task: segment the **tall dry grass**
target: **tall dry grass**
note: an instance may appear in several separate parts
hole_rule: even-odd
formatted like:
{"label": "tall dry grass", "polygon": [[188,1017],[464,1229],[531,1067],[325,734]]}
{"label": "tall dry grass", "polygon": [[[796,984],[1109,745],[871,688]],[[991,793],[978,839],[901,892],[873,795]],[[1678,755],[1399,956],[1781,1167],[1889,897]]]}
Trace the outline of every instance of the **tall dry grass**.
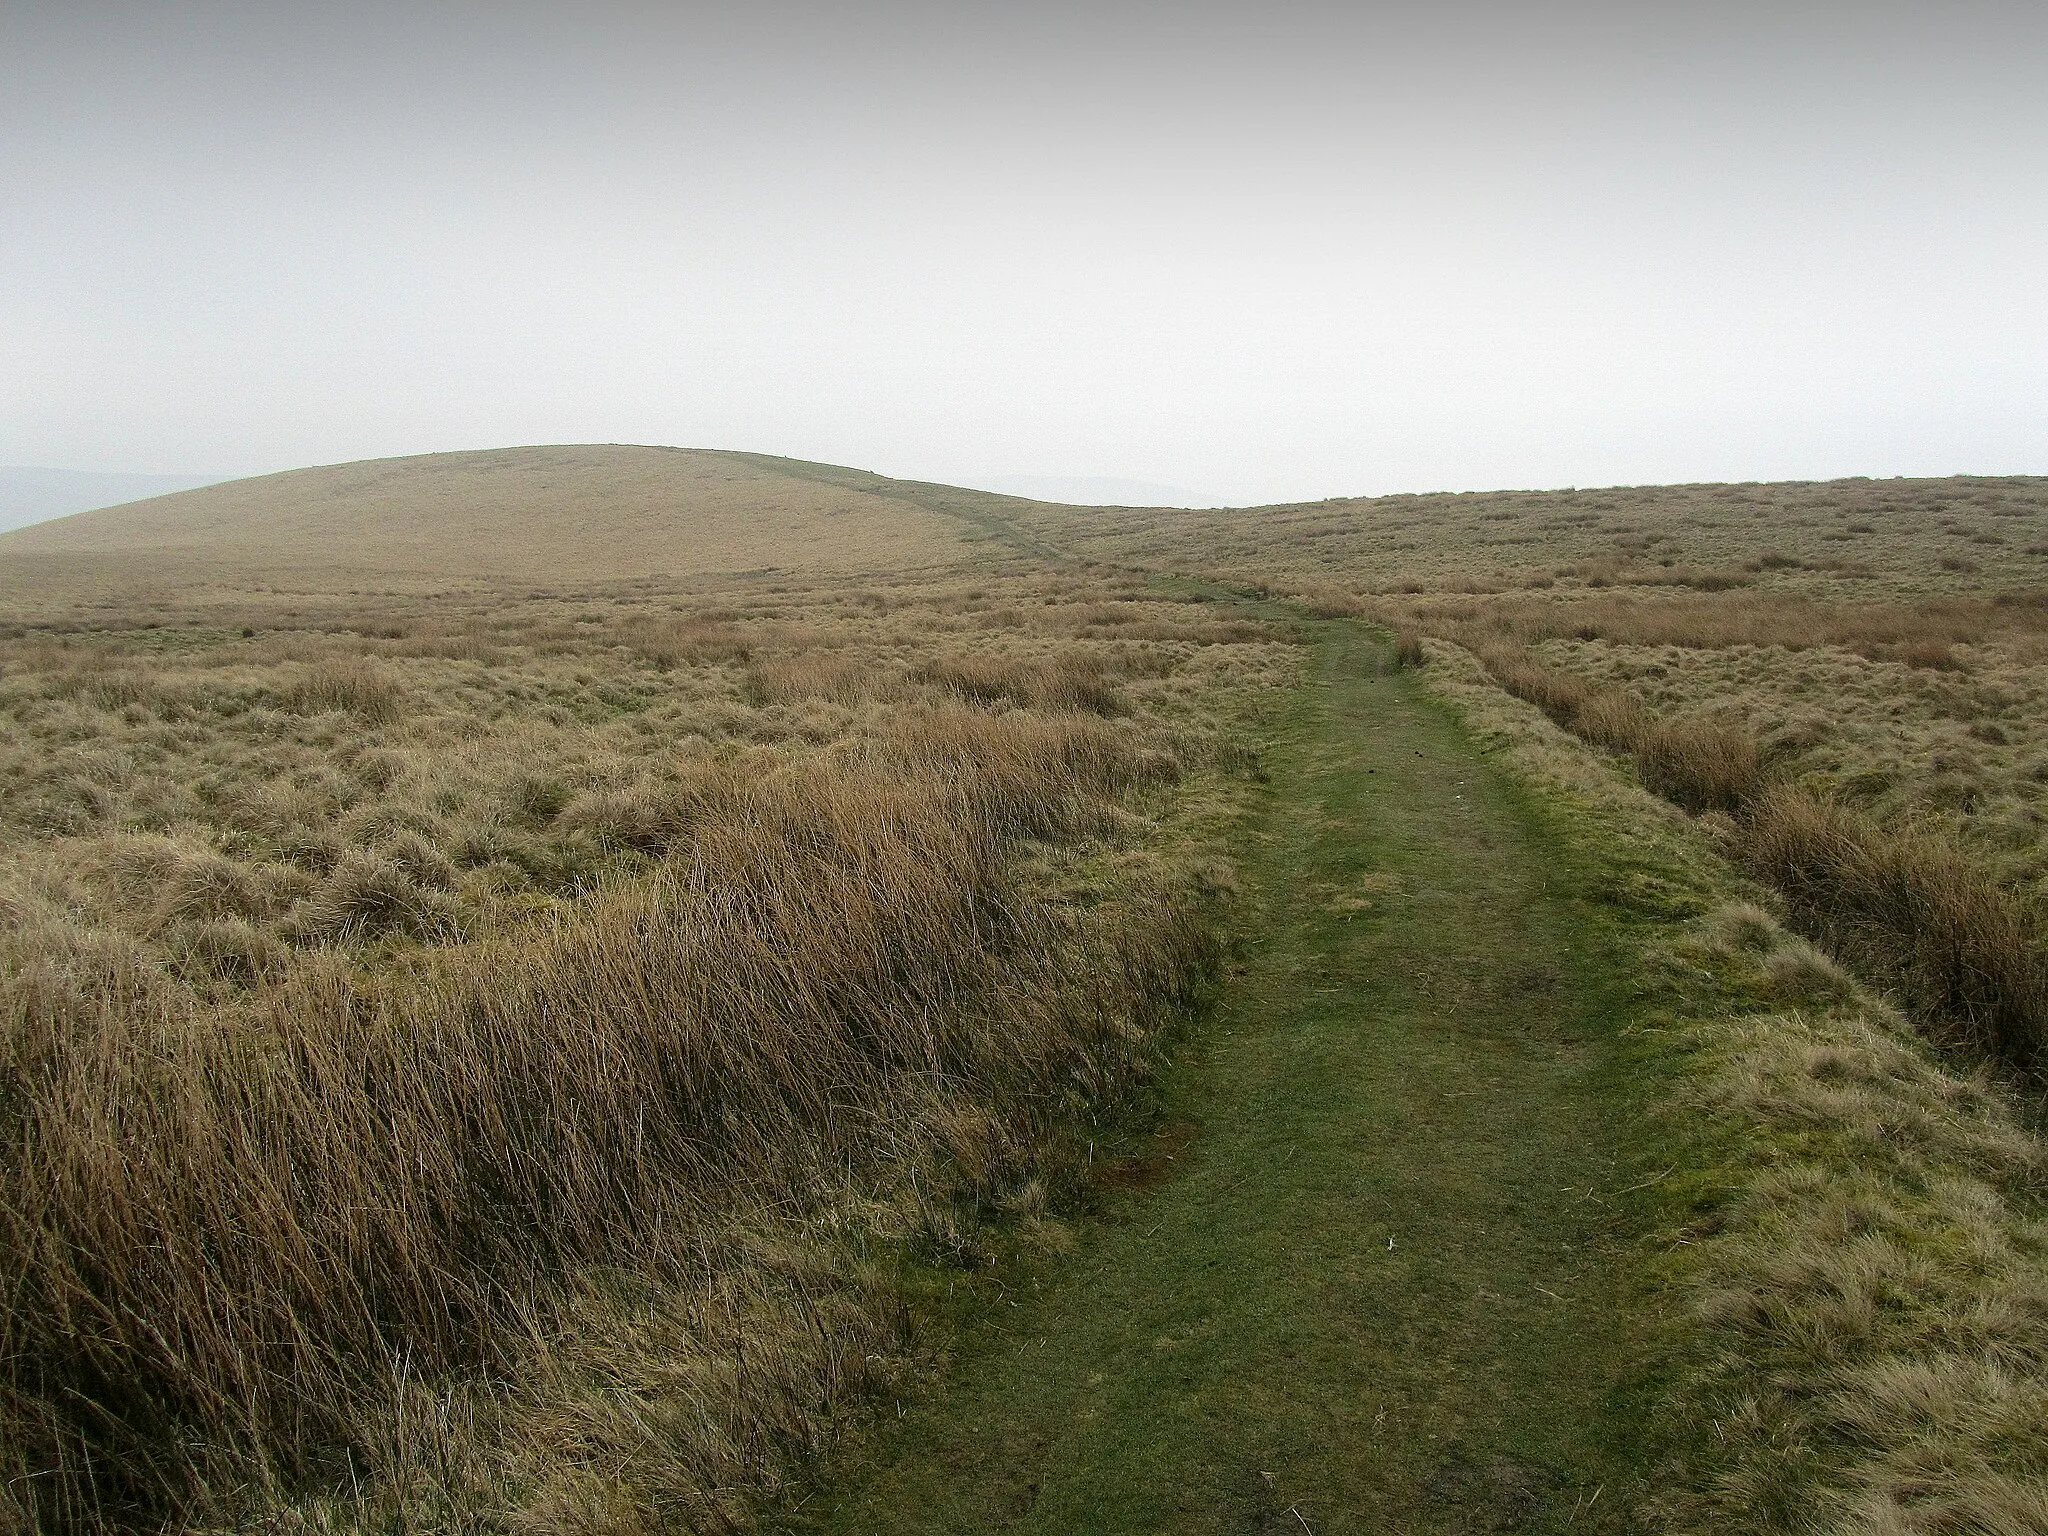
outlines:
{"label": "tall dry grass", "polygon": [[1630,755],[1645,786],[1690,811],[1732,813],[1734,846],[1750,872],[1788,897],[1799,927],[1901,992],[1920,1027],[1945,1044],[1982,1052],[2037,1078],[2048,1070],[2048,922],[1983,860],[1951,837],[1921,826],[1890,827],[1794,785],[1769,781],[1755,736],[1739,723],[1698,717],[1658,720],[1622,690],[1599,687],[1538,660],[1524,648],[1495,643],[1479,653],[1487,670],[1506,690],[1534,704],[1567,730],[1601,746]]}
{"label": "tall dry grass", "polygon": [[1939,1038],[1988,1052],[2038,1077],[2048,1068],[2048,930],[2038,914],[1950,838],[1911,828],[1882,828],[1855,811],[1830,804],[1797,787],[1778,786],[1755,800],[1743,821],[1739,846],[1748,869],[1788,896],[1801,926],[1904,994],[1916,1019]]}
{"label": "tall dry grass", "polygon": [[985,1164],[988,1151],[958,1144],[958,1126],[997,1124],[1016,1144],[1128,1071],[1151,1018],[1203,969],[1210,941],[1192,898],[1156,891],[1144,910],[1119,908],[1113,949],[1080,951],[1072,914],[1033,899],[1015,882],[1008,850],[1020,837],[1059,835],[1087,822],[1115,788],[1160,771],[1095,721],[934,710],[848,755],[773,769],[707,765],[657,874],[607,893],[539,935],[422,953],[396,973],[366,974],[338,962],[304,964],[239,1010],[199,1010],[128,950],[12,941],[4,1025],[8,1171],[0,1227],[9,1304],[0,1313],[0,1423],[5,1425],[6,1504],[19,1524],[65,1526],[123,1511],[150,1521],[235,1482],[317,1479],[401,1358],[414,1373],[504,1370],[560,1307],[576,1276],[610,1268],[658,1279],[691,1271],[706,1211],[748,1188],[792,1200],[820,1179],[938,1152]]}
{"label": "tall dry grass", "polygon": [[[319,1527],[629,1527],[659,1506],[698,1529],[727,1529],[790,1457],[817,1447],[835,1408],[903,1368],[908,1348],[901,1281],[877,1251],[978,1263],[988,1209],[1030,1211],[1085,1170],[1086,1128],[1146,1061],[1155,1030],[1208,964],[1211,849],[1187,850],[1232,794],[1218,772],[1168,794],[1189,766],[1226,762],[1227,724],[1284,666],[1264,626],[1182,626],[1100,582],[895,585],[884,604],[777,582],[672,596],[626,588],[494,602],[381,600],[0,637],[0,1355],[0,1529],[311,1521]],[[1005,615],[1001,639],[967,650],[984,611]]]}
{"label": "tall dry grass", "polygon": [[1572,674],[1546,665],[1524,648],[1496,643],[1479,652],[1488,672],[1509,692],[1534,704],[1567,730],[1613,751],[1631,755],[1646,786],[1694,812],[1738,810],[1764,783],[1761,757],[1753,735],[1737,723],[1707,718],[1656,719],[1622,689],[1599,688]]}
{"label": "tall dry grass", "polygon": [[397,682],[367,658],[352,657],[323,660],[284,691],[284,706],[295,713],[315,714],[333,711],[350,713],[372,723],[384,723],[398,717],[403,698]]}
{"label": "tall dry grass", "polygon": [[1641,730],[1632,745],[1638,772],[1646,786],[1694,813],[1709,811],[1734,812],[1746,806],[1764,783],[1763,768],[1755,737],[1744,727],[1722,719],[1684,718],[1654,723]]}
{"label": "tall dry grass", "polygon": [[623,637],[628,645],[653,665],[664,670],[691,665],[746,659],[752,647],[742,631],[732,623],[699,617],[684,616],[664,618],[636,618],[623,627]]}
{"label": "tall dry grass", "polygon": [[1121,713],[1124,706],[1100,659],[1092,655],[1067,653],[1047,658],[973,654],[942,657],[924,665],[917,674],[919,680],[939,686],[964,699],[985,704],[1009,704],[1027,708],[1079,710],[1107,716]]}

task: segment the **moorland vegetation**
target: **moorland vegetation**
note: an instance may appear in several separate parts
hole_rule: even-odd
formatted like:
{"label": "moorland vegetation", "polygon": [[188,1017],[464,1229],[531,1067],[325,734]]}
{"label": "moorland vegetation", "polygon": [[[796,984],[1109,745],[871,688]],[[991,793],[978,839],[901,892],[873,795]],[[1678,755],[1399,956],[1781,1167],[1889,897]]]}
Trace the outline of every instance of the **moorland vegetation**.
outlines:
{"label": "moorland vegetation", "polygon": [[1709,829],[1630,780],[1608,751],[1567,734],[1540,707],[1506,692],[1476,656],[1449,641],[1426,644],[1428,688],[1455,704],[1483,750],[1535,786],[1595,871],[1609,925],[1632,962],[1629,1034],[1668,1058],[1636,1108],[1662,1140],[1660,1167],[1649,1177],[1663,1211],[1637,1240],[1632,1264],[1660,1316],[1677,1322],[1651,1416],[1666,1449],[1630,1527],[1674,1532],[1997,1533],[2037,1530],[2048,1517],[2048,1473],[2037,1428],[2048,1396],[2048,1230],[2036,1089],[1993,1079],[1970,1051],[1933,1050],[1896,1006],[1786,927],[1773,895],[1717,854]]}
{"label": "moorland vegetation", "polygon": [[[2048,480],[1957,478],[1379,498],[1270,509],[1257,518],[1125,509],[1091,518],[1076,544],[1096,558],[1181,571],[1291,597],[1309,613],[1377,620],[1479,726],[1499,729],[1502,692],[1527,703],[1689,820],[1678,834],[1641,811],[1617,812],[1596,839],[1624,851],[1689,842],[1710,859],[1675,854],[1652,883],[1691,893],[1650,904],[1696,926],[1644,951],[1643,975],[1695,978],[1663,1027],[1693,1055],[1677,1089],[1684,1119],[1720,1136],[1691,1154],[1714,1190],[1666,1233],[1672,1282],[1695,1298],[1695,1361],[1666,1409],[1689,1428],[1657,1520],[1698,1530],[2029,1531],[2048,1523],[2038,1431],[2048,1273],[2038,1121],[2048,1044]],[[1522,769],[1562,799],[1610,805],[1607,777],[1515,728]],[[1620,900],[1636,899],[1640,869],[1621,879]]]}
{"label": "moorland vegetation", "polygon": [[1216,955],[1216,829],[1250,779],[1244,725],[1291,665],[1274,629],[1082,576],[716,578],[656,596],[640,584],[438,597],[350,593],[354,573],[298,572],[293,595],[159,584],[110,623],[90,580],[64,584],[0,635],[0,898],[4,935],[7,1304],[0,1319],[5,1510],[22,1529],[129,1523],[605,1523],[607,1509],[667,1507],[703,1529],[734,1521],[816,1437],[829,1409],[905,1369],[916,1353],[895,1256],[975,1264],[982,1210],[1030,1217],[1086,1170],[1089,1125],[1124,1092]]}
{"label": "moorland vegetation", "polygon": [[0,1203],[0,1519],[19,1527],[741,1529],[848,1409],[915,1378],[927,1353],[916,1275],[1060,1237],[1058,1215],[1090,1185],[1095,1143],[1215,970],[1272,701],[1301,681],[1300,624],[1364,621],[1599,846],[1629,851],[1616,899],[1654,918],[1639,961],[1653,1026],[1688,1064],[1643,1112],[1671,1128],[1675,1223],[1642,1249],[1644,1286],[1688,1299],[1696,1335],[1667,1403],[1674,1482],[1661,1518],[1697,1530],[2024,1531],[2046,1524],[2037,1441],[2048,1267],[2035,1111],[2048,1065],[2048,481],[1964,479],[1397,497],[1234,512],[1061,508],[744,455],[557,448],[306,471],[0,538],[0,1114],[8,1163]]}
{"label": "moorland vegetation", "polygon": [[2048,903],[2048,480],[1954,478],[1399,497],[1273,509],[1256,518],[1129,511],[1091,520],[1082,546],[1100,558],[1163,558],[1177,549],[1181,566],[1299,596],[1315,613],[1367,615],[1411,634],[1446,639],[1481,657],[1496,680],[1587,740],[1630,760],[1645,783],[1692,811],[1711,813],[1731,855],[1783,894],[1798,925],[1904,993],[1924,1028],[2033,1074],[2048,1060],[2048,977],[2042,911]]}

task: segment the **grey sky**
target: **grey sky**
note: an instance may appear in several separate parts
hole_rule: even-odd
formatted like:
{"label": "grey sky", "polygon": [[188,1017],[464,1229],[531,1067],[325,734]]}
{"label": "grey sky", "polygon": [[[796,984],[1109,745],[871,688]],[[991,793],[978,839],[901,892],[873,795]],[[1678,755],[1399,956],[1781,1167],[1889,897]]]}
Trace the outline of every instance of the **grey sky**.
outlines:
{"label": "grey sky", "polygon": [[634,441],[758,449],[967,483],[1014,475],[1106,476],[1192,486],[1248,501],[1376,490],[1849,474],[2048,471],[2048,7],[2035,5],[1020,5],[0,4],[0,461],[130,471],[246,472],[375,455],[539,441]]}

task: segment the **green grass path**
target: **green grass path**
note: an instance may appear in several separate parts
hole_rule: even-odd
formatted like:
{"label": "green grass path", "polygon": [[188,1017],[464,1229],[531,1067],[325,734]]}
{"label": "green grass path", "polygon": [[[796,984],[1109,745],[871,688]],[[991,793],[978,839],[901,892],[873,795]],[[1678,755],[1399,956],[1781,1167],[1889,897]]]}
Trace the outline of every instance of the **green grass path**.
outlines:
{"label": "green grass path", "polygon": [[1248,941],[1222,993],[1161,1083],[1160,1129],[1141,1177],[1086,1229],[1078,1253],[1046,1264],[969,1318],[945,1384],[877,1429],[773,1528],[816,1532],[1363,1532],[1591,1531],[1625,1529],[1636,1480],[1629,1373],[1635,1327],[1614,1256],[1627,1222],[1614,1201],[1642,1167],[1631,1148],[1621,984],[1599,940],[1602,918],[1575,891],[1569,858],[1516,789],[1483,763],[1446,712],[1352,625],[1319,625],[1314,675],[1275,748],[1271,803],[1244,846]]}

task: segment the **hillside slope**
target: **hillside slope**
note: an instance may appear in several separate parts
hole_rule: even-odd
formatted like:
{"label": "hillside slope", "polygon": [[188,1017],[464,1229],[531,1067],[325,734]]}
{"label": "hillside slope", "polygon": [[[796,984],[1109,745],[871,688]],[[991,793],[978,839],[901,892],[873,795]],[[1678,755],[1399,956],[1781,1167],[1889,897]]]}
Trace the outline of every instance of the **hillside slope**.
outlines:
{"label": "hillside slope", "polygon": [[929,488],[763,456],[656,447],[573,445],[442,454],[310,468],[179,493],[70,517],[0,536],[0,588],[54,590],[247,586],[282,581],[300,590],[495,581],[566,583],[694,576],[750,570],[885,571],[950,564],[994,532],[973,511],[1009,499],[960,491],[935,504]]}
{"label": "hillside slope", "polygon": [[1822,585],[1831,597],[1934,591],[1961,592],[2048,579],[2048,476],[1745,483],[1386,495],[1256,507],[1200,509],[1105,507],[1077,519],[1072,508],[1022,501],[1013,504],[1020,529],[1053,538],[1073,557],[1182,570],[1225,579],[1472,594],[1511,589],[1644,586],[1665,590]]}

